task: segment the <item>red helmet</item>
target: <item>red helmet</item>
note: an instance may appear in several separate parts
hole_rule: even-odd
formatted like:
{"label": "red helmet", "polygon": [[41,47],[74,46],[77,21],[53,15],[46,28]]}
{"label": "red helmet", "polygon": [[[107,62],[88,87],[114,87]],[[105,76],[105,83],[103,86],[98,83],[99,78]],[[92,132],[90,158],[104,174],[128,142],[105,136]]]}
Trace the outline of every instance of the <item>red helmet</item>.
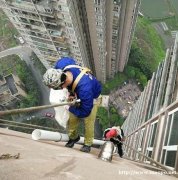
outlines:
{"label": "red helmet", "polygon": [[106,138],[110,138],[118,136],[117,135],[117,130],[116,129],[112,129],[106,133]]}

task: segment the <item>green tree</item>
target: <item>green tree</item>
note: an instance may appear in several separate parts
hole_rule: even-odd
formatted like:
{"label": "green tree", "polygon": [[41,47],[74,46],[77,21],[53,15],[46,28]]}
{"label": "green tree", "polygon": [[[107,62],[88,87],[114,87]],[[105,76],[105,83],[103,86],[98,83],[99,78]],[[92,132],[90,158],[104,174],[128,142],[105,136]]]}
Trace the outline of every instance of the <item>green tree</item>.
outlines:
{"label": "green tree", "polygon": [[20,102],[19,101],[19,106],[22,108],[28,107],[32,107],[38,105],[39,105],[40,94],[39,92],[37,83],[34,81],[33,76],[31,72],[28,68],[25,62],[23,61],[19,61],[17,67],[16,65],[16,70],[17,74],[21,80],[24,84],[28,95]]}
{"label": "green tree", "polygon": [[121,125],[120,126],[122,125],[124,120],[120,116],[117,112],[117,111],[112,105],[109,109],[109,117],[108,114],[108,110],[106,108],[102,107],[100,107],[98,108],[97,117],[99,120],[100,125],[101,123],[102,129],[103,130],[104,130],[109,127]]}
{"label": "green tree", "polygon": [[[130,53],[129,58],[128,65],[139,69],[139,71],[143,73],[146,77],[147,79],[151,79],[152,75],[152,74],[157,68],[159,63],[164,59],[165,55],[165,48],[162,40],[159,36],[154,28],[152,27],[151,22],[144,18],[138,18],[136,27],[135,34],[132,44]],[[142,81],[145,82],[145,77],[141,77]]]}
{"label": "green tree", "polygon": [[127,66],[125,69],[125,71],[124,71],[128,77],[129,78],[134,78],[136,73],[135,72],[135,68],[131,66]]}

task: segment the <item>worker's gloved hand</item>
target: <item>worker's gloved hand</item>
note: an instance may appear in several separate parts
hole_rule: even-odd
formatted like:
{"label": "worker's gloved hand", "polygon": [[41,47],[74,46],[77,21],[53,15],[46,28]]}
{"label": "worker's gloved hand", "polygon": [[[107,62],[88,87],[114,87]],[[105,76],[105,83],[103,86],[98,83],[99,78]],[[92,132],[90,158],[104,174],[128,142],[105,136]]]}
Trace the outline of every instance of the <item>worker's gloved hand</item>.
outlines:
{"label": "worker's gloved hand", "polygon": [[79,99],[77,99],[75,103],[75,107],[79,107],[81,104],[81,100]]}
{"label": "worker's gloved hand", "polygon": [[69,107],[69,105],[64,105],[64,108],[67,110],[69,110],[70,105]]}
{"label": "worker's gloved hand", "polygon": [[74,96],[69,96],[68,98],[68,102],[71,102],[77,98]]}
{"label": "worker's gloved hand", "polygon": [[110,141],[114,143],[115,144],[119,144],[120,142],[121,141],[111,138],[110,137]]}
{"label": "worker's gloved hand", "polygon": [[76,93],[70,92],[68,98],[68,102],[70,102],[76,99],[77,99],[77,97]]}
{"label": "worker's gloved hand", "polygon": [[112,138],[110,138],[110,141],[114,143],[115,143],[115,140]]}

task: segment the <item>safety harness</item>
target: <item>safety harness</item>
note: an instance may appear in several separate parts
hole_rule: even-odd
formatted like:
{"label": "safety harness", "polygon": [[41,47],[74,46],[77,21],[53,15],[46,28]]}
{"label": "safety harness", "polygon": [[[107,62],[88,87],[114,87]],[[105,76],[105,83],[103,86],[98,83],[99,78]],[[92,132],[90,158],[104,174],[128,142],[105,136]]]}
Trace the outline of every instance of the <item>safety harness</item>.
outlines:
{"label": "safety harness", "polygon": [[73,93],[78,83],[82,77],[85,73],[88,73],[92,74],[92,72],[89,68],[85,67],[83,67],[76,65],[70,65],[66,66],[63,70],[64,71],[71,68],[76,68],[80,69],[81,72],[80,73],[75,80],[72,86],[72,91]]}

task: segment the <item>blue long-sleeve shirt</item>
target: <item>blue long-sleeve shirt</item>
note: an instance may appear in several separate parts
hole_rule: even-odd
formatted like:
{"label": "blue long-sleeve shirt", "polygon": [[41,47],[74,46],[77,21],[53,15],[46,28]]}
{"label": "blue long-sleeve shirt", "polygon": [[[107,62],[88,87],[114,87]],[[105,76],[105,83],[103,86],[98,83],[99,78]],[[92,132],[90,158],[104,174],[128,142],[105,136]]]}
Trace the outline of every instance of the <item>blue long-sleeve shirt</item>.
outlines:
{"label": "blue long-sleeve shirt", "polygon": [[[75,89],[75,92],[77,96],[77,98],[81,100],[80,107],[70,106],[69,111],[79,118],[83,118],[87,117],[90,114],[93,107],[93,100],[99,96],[101,92],[101,85],[99,81],[93,75],[89,74],[84,74],[78,83]],[[66,66],[71,65],[76,65],[76,62],[72,59],[67,57],[63,57],[65,58],[59,59],[56,63],[55,68],[57,69],[61,69],[63,70]],[[72,73],[73,77],[73,83],[77,77],[80,73],[81,72],[79,68],[68,68],[64,71],[69,71]]]}

